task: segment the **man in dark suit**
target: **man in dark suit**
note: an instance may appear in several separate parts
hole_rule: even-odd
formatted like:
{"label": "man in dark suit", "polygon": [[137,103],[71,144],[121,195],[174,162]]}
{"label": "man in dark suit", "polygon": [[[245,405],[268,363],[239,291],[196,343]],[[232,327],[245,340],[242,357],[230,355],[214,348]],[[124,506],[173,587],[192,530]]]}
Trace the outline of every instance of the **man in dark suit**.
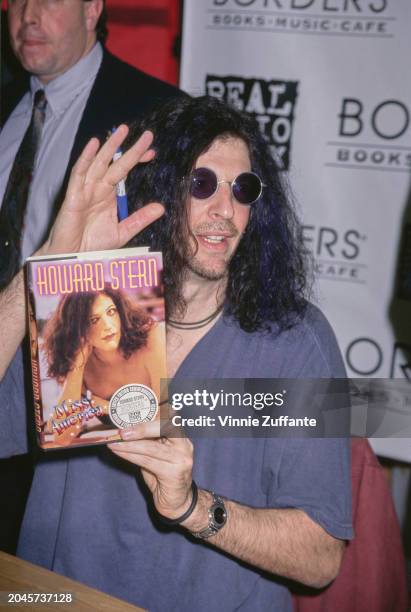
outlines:
{"label": "man in dark suit", "polygon": [[[33,118],[33,100],[40,89],[45,95],[41,135],[36,148],[33,174],[24,208],[22,224],[17,247],[13,249],[13,237],[3,230],[0,240],[0,259],[10,264],[1,279],[0,306],[2,314],[0,325],[2,348],[0,359],[0,380],[5,376],[14,380],[15,398],[7,400],[24,406],[22,373],[24,369],[20,347],[25,331],[25,305],[21,265],[25,258],[35,252],[42,243],[59,208],[71,168],[88,140],[93,136],[104,139],[108,131],[118,124],[131,121],[145,114],[167,98],[178,95],[178,90],[126,64],[106,51],[102,44],[106,34],[104,0],[72,0],[60,3],[52,3],[41,0],[9,0],[8,19],[11,46],[19,62],[27,72],[27,77],[18,87],[10,86],[3,96],[2,113],[3,128],[0,137],[0,199],[3,209],[0,213],[1,225],[5,228],[13,226],[13,212],[7,212],[7,191],[18,152]],[[16,515],[15,509],[7,505],[4,512]],[[7,456],[7,442],[0,450],[2,457]],[[23,476],[19,472],[11,478],[15,483]],[[0,468],[0,473],[13,467],[8,463]],[[0,529],[9,532],[10,525],[2,523]],[[23,408],[21,414],[18,418],[25,418]],[[2,433],[9,431],[8,423]]]}
{"label": "man in dark suit", "polygon": [[[4,93],[2,103],[2,123],[4,127],[0,141],[0,201],[3,197],[5,187],[14,157],[28,123],[34,94],[40,87],[44,88],[48,104],[43,131],[27,208],[26,225],[40,213],[32,214],[32,192],[36,194],[36,183],[43,182],[51,168],[42,166],[42,147],[55,157],[62,152],[60,165],[64,167],[64,175],[48,188],[46,198],[54,200],[53,205],[59,207],[60,199],[57,195],[65,185],[72,167],[88,140],[94,135],[104,140],[108,130],[122,122],[129,122],[144,115],[160,102],[179,93],[177,89],[130,66],[112,55],[101,46],[106,34],[105,23],[105,9],[103,0],[79,0],[50,9],[42,0],[14,0],[10,4],[8,14],[11,45],[16,56],[27,72],[28,78],[16,87],[9,87]],[[64,149],[55,150],[57,136],[54,132],[54,141],[49,143],[50,117],[53,113],[58,114],[53,132],[67,119],[67,129],[62,129],[62,135],[67,142]],[[83,88],[66,109],[60,100],[54,101],[55,89],[67,87],[66,99],[77,85],[78,80]],[[47,229],[43,220],[42,234],[32,238],[25,249],[23,240],[23,259],[42,243]],[[44,206],[45,194],[40,191],[43,201]],[[12,130],[13,138],[7,137]],[[78,98],[84,98],[79,105]],[[77,111],[71,108],[77,105]]]}

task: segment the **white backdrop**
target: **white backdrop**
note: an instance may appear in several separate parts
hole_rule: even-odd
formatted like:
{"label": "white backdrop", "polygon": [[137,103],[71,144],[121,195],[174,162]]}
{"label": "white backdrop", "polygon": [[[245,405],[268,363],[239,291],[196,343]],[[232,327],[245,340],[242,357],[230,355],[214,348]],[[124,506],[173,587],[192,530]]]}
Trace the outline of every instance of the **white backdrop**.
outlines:
{"label": "white backdrop", "polygon": [[[184,13],[181,87],[192,95],[210,94],[218,96],[255,115],[284,170],[289,172],[292,186],[301,210],[306,243],[315,255],[317,283],[317,301],[336,331],[349,376],[411,377],[410,355],[411,345],[411,226],[410,179],[411,157],[411,82],[409,68],[411,53],[411,0],[185,0]],[[411,460],[411,445],[407,440],[399,452],[398,441],[380,441],[373,444],[380,453]]]}

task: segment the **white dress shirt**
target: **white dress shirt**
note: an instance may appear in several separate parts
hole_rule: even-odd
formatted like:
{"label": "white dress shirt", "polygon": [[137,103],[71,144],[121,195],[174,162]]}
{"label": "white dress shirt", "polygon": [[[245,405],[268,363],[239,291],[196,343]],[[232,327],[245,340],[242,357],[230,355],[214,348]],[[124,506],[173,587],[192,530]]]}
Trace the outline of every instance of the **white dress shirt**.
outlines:
{"label": "white dress shirt", "polygon": [[34,94],[39,89],[44,89],[47,100],[47,110],[40,143],[36,156],[34,175],[29,194],[23,231],[22,250],[22,262],[36,250],[46,238],[46,233],[55,200],[60,190],[66,171],[77,130],[89,95],[101,63],[103,54],[101,45],[97,43],[90,52],[66,72],[44,85],[33,75],[30,80],[30,91],[25,94],[10,116],[0,134],[0,204],[3,198],[11,168],[19,146],[30,122]]}

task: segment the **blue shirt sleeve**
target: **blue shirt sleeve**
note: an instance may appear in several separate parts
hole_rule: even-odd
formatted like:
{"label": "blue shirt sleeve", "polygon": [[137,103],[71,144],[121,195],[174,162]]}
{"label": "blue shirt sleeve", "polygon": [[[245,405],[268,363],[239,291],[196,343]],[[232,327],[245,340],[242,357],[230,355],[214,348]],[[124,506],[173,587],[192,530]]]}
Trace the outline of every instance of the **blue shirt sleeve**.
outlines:
{"label": "blue shirt sleeve", "polygon": [[278,446],[270,445],[269,439],[266,446],[265,463],[271,474],[267,488],[267,506],[275,508],[297,508],[303,510],[311,518],[325,529],[332,536],[342,539],[351,539],[353,535],[351,520],[351,492],[350,449],[349,440],[330,438],[290,438],[283,439],[281,453],[278,453]]}

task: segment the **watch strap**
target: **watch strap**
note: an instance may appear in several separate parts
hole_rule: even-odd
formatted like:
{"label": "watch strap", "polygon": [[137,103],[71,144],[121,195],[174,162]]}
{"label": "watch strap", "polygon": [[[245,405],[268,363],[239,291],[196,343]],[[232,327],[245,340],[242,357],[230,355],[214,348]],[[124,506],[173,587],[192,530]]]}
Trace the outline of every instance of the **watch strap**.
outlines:
{"label": "watch strap", "polygon": [[214,492],[210,491],[212,498],[212,503],[208,510],[208,524],[206,528],[198,532],[193,532],[192,535],[197,538],[202,539],[206,539],[217,534],[226,523],[228,515],[223,498]]}

